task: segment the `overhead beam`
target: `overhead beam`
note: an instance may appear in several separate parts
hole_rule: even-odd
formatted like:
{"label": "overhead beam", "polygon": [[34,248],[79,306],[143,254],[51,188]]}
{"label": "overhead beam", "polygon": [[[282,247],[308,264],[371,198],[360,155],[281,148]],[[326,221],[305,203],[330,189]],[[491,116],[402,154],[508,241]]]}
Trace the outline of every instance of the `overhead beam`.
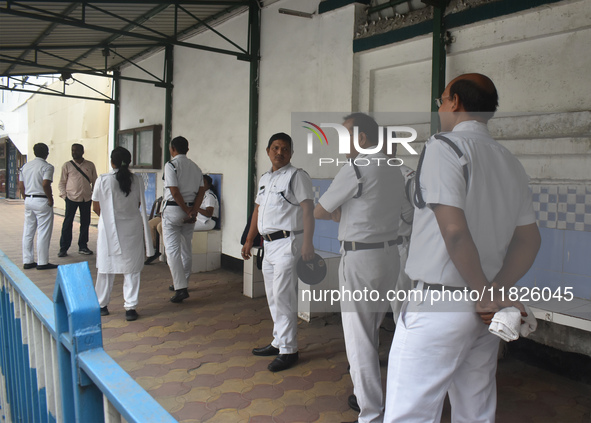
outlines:
{"label": "overhead beam", "polygon": [[[52,67],[45,65],[41,65],[31,62],[20,60],[11,60],[3,59],[0,54],[0,63],[12,63],[17,65],[40,68],[45,70],[44,72],[9,75],[4,76],[11,77],[20,76],[37,75],[58,74],[68,72],[75,74],[85,74],[100,77],[114,78],[116,77],[102,70],[89,71],[79,70],[73,70],[69,68],[61,67]],[[166,88],[166,83],[161,80],[150,80],[139,78],[121,76],[117,76],[118,79],[136,82],[152,84],[157,87]]]}
{"label": "overhead beam", "polygon": [[0,84],[0,90],[29,93],[43,95],[72,98],[87,100],[100,101],[110,104],[114,104],[116,102],[111,99],[98,98],[85,96],[73,95],[67,95],[60,93],[40,91],[33,90],[12,88]]}
{"label": "overhead beam", "polygon": [[0,14],[4,14],[22,17],[24,18],[49,22],[90,30],[114,34],[151,41],[162,44],[167,44],[212,52],[234,56],[247,60],[251,58],[246,54],[240,52],[200,45],[185,42],[177,40],[172,37],[165,38],[161,38],[148,35],[94,25],[78,21],[58,18],[51,16],[44,16],[26,12],[19,11],[9,8],[0,8]]}
{"label": "overhead beam", "polygon": [[[27,56],[29,52],[40,44],[53,30],[57,25],[57,23],[53,23],[47,27],[43,33],[34,40],[32,44],[30,44],[27,50],[23,51],[19,57],[21,59]],[[75,10],[79,5],[74,4],[69,6],[65,9],[63,13],[67,13],[68,14]],[[12,66],[6,70],[6,74],[9,74],[14,67]],[[7,4],[10,5],[10,3]]]}

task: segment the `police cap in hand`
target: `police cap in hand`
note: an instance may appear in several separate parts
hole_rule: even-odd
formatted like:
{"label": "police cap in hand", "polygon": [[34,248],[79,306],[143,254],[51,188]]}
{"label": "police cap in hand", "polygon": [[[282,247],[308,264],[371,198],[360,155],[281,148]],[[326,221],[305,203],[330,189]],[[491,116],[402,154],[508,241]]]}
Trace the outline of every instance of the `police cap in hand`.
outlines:
{"label": "police cap in hand", "polygon": [[326,263],[322,257],[315,253],[313,260],[309,261],[304,261],[301,256],[297,263],[296,268],[297,274],[300,280],[305,283],[310,285],[314,285],[320,283],[325,277],[327,272],[327,268]]}

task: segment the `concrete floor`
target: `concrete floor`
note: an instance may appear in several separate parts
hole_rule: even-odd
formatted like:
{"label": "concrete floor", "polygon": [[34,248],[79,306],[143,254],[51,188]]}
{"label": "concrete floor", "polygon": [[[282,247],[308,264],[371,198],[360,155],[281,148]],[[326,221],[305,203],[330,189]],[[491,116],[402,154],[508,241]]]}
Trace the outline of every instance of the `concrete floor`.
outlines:
{"label": "concrete floor", "polygon": [[[179,304],[169,303],[170,274],[166,264],[158,262],[144,268],[140,290],[139,319],[133,322],[125,322],[122,295],[122,277],[116,277],[112,300],[109,305],[110,315],[102,318],[104,348],[124,369],[180,422],[330,422],[352,422],[358,415],[347,406],[347,398],[352,392],[339,316],[335,315],[315,319],[310,323],[299,321],[300,363],[294,368],[275,374],[266,369],[270,358],[252,356],[250,349],[268,344],[271,338],[272,325],[265,298],[251,299],[242,295],[242,275],[222,270],[192,275],[190,281],[190,298]],[[591,422],[591,387],[532,366],[510,357],[499,360],[497,422],[520,423],[557,422],[574,423]],[[0,200],[0,250],[22,267],[21,239],[24,209],[22,201]],[[76,245],[70,249],[68,258],[57,258],[62,218],[56,215],[49,260],[59,265],[88,260],[93,278],[96,274],[95,256],[78,256]],[[51,298],[56,276],[56,270],[40,271],[34,269],[23,272]],[[386,321],[381,332],[384,377],[387,356],[394,326],[391,321]],[[96,246],[97,228],[91,226],[89,247],[94,250]],[[449,422],[449,409],[446,405],[442,421]],[[75,222],[75,242],[78,226]]]}

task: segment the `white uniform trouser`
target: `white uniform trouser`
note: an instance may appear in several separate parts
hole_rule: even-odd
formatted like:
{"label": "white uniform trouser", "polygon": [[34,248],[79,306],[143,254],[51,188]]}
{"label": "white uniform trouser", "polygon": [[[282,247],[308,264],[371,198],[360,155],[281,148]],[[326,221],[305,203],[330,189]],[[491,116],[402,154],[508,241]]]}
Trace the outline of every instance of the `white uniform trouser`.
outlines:
{"label": "white uniform trouser", "polygon": [[[437,299],[441,292],[428,292],[423,289],[424,301],[411,295],[409,302],[405,302],[398,321],[389,359],[385,422],[403,422],[408,423],[431,422],[440,421],[445,395],[449,394],[452,410],[452,423],[491,423],[495,421],[496,399],[496,373],[499,338],[488,332],[488,326],[483,323],[475,311],[475,303],[468,301],[440,300],[431,305],[431,300]],[[423,287],[420,281],[418,288]]]}
{"label": "white uniform trouser", "polygon": [[47,198],[37,198],[27,197],[25,200],[25,219],[22,243],[23,259],[23,263],[26,264],[35,262],[34,257],[34,248],[33,246],[35,234],[37,230],[37,265],[44,265],[49,263],[49,249],[53,226],[54,215],[53,208],[49,206]]}
{"label": "white uniform trouser", "polygon": [[302,234],[295,236],[293,234],[289,237],[268,242],[264,241],[264,257],[262,265],[262,270],[270,313],[274,323],[272,345],[280,350],[280,354],[290,354],[298,351],[297,340],[297,283],[296,262],[300,255],[303,238]]}
{"label": "white uniform trouser", "polygon": [[[125,310],[135,309],[138,303],[139,290],[140,284],[140,272],[123,274],[124,277],[123,288],[124,306]],[[97,273],[95,289],[98,299],[100,307],[105,307],[109,304],[114,280],[114,274]]]}
{"label": "white uniform trouser", "polygon": [[[395,288],[395,277],[399,271],[398,247],[395,245],[384,248],[343,252],[339,268],[339,279],[343,298],[346,289],[352,292],[352,301],[341,301],[342,320],[346,350],[354,391],[360,410],[358,421],[363,423],[370,422],[382,422],[384,407],[382,384],[379,357],[379,328],[390,305],[387,299],[387,291]],[[363,292],[367,292],[367,301],[356,301]]]}
{"label": "white uniform trouser", "polygon": [[[412,281],[405,272],[405,268],[408,256],[409,241],[407,236],[402,244],[398,245],[400,260],[400,268],[396,288],[397,295],[395,300],[392,303],[392,308],[394,316],[394,322],[397,322],[403,302],[406,297],[402,292],[408,293],[412,288]],[[402,298],[402,301],[398,300]]]}
{"label": "white uniform trouser", "polygon": [[162,215],[162,221],[163,239],[168,263],[172,277],[175,290],[183,289],[188,287],[188,280],[191,273],[192,263],[192,240],[194,228],[194,224],[187,224],[182,221],[187,217],[186,213],[178,206],[167,206]]}
{"label": "white uniform trouser", "polygon": [[205,223],[201,222],[198,219],[195,223],[194,227],[194,231],[208,231],[214,229],[216,223],[212,218]]}

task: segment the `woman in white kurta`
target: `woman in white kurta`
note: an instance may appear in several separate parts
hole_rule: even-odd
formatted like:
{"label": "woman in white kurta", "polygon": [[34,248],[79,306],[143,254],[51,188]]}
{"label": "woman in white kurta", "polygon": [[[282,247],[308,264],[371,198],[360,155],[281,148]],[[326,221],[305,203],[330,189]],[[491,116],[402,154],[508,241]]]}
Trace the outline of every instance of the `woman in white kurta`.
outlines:
{"label": "woman in white kurta", "polygon": [[110,173],[101,175],[95,184],[92,197],[94,210],[100,217],[98,227],[97,258],[96,264],[98,270],[95,288],[101,309],[101,315],[109,314],[107,306],[109,302],[115,274],[124,274],[123,294],[127,320],[136,320],[138,316],[135,310],[138,303],[140,280],[140,273],[143,268],[145,254],[153,255],[153,247],[145,210],[144,188],[142,179],[129,171],[128,167],[131,160],[131,153],[123,147],[116,147],[111,154],[111,165],[113,169]]}

